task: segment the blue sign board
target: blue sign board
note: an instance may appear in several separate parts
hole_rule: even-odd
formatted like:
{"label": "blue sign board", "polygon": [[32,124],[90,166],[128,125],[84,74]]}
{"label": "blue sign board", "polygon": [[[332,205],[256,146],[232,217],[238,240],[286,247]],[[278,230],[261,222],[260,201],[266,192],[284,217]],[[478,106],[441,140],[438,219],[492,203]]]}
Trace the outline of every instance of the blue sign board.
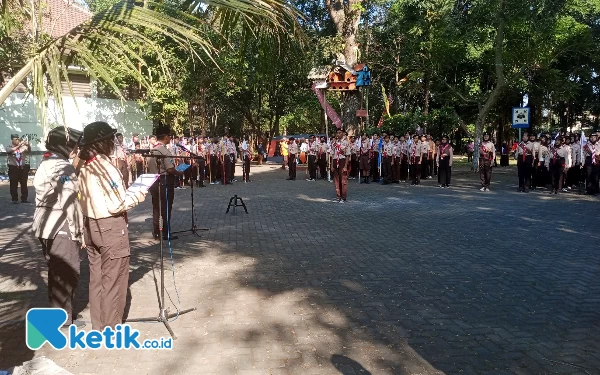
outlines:
{"label": "blue sign board", "polygon": [[530,124],[530,107],[513,107],[512,112],[512,128],[529,128]]}

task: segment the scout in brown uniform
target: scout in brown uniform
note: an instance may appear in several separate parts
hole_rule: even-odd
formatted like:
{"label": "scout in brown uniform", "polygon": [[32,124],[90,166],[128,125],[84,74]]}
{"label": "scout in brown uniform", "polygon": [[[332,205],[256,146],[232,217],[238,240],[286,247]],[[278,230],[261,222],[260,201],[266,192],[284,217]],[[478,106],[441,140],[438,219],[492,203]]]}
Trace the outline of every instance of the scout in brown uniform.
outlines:
{"label": "scout in brown uniform", "polygon": [[296,180],[296,158],[298,154],[298,146],[295,141],[294,137],[291,137],[289,142],[288,149],[288,160],[289,176],[287,180]]}
{"label": "scout in brown uniform", "polygon": [[531,175],[531,189],[535,190],[539,183],[538,179],[539,175],[538,171],[539,165],[539,160],[536,158],[539,156],[539,152],[541,144],[540,140],[539,140],[535,134],[530,135],[530,140],[533,144],[532,150],[534,162],[532,166]]}
{"label": "scout in brown uniform", "polygon": [[[439,177],[439,172],[438,174],[439,166],[439,162],[438,164],[439,158],[439,157],[437,153],[439,151],[439,147],[441,144],[440,140],[435,140],[434,145],[434,162],[433,173],[434,175]],[[438,177],[438,183],[440,179]]]}
{"label": "scout in brown uniform", "polygon": [[434,169],[434,162],[436,147],[435,142],[432,140],[431,135],[427,135],[426,139],[428,144],[428,151],[429,149],[427,156],[428,161],[427,164],[427,178],[430,179],[432,178]]}
{"label": "scout in brown uniform", "polygon": [[28,199],[28,189],[27,185],[28,181],[28,175],[30,168],[30,157],[31,147],[28,140],[21,140],[17,134],[11,134],[11,145],[6,146],[7,152],[8,172],[10,184],[10,192],[13,204],[18,204],[18,186],[21,185],[21,203],[31,203]]}
{"label": "scout in brown uniform", "polygon": [[246,136],[243,141],[239,146],[240,152],[242,156],[243,168],[243,180],[245,183],[250,182],[249,175],[252,156],[252,150],[249,142]]}
{"label": "scout in brown uniform", "polygon": [[127,157],[127,149],[124,143],[124,139],[122,133],[117,133],[116,136],[114,152],[113,156],[114,160],[114,164],[121,173],[125,184],[125,188],[127,189],[129,185],[129,169]]}
{"label": "scout in brown uniform", "polygon": [[319,150],[317,155],[319,167],[320,174],[320,178],[322,179],[326,179],[327,177],[327,157],[328,149],[327,138],[325,137],[321,137],[319,145]]}
{"label": "scout in brown uniform", "polygon": [[409,161],[410,159],[410,174],[413,180],[411,184],[413,187],[420,184],[421,173],[422,151],[422,146],[417,135],[416,134],[413,136],[413,140],[410,146]]}
{"label": "scout in brown uniform", "polygon": [[392,174],[392,183],[399,183],[400,179],[400,170],[401,158],[402,152],[399,140],[394,136],[392,136],[393,140],[392,139],[393,149]]}
{"label": "scout in brown uniform", "polygon": [[351,154],[350,145],[348,141],[344,139],[344,131],[339,127],[336,132],[336,139],[331,143],[332,162],[331,169],[336,190],[337,202],[344,203],[347,199],[347,192],[348,179],[347,162],[349,162]]}
{"label": "scout in brown uniform", "polygon": [[209,171],[209,176],[211,181],[210,184],[218,184],[221,177],[221,171],[219,161],[221,153],[221,149],[218,143],[218,139],[214,138],[208,147],[208,152],[210,156]]}
{"label": "scout in brown uniform", "polygon": [[379,163],[380,145],[381,141],[378,134],[376,132],[373,136],[371,147],[372,147],[371,160],[371,174],[373,182],[379,182],[380,173],[379,170]]}
{"label": "scout in brown uniform", "polygon": [[369,184],[369,175],[371,167],[370,159],[371,155],[371,146],[370,141],[364,132],[361,137],[359,149],[359,167],[361,171],[361,178],[363,178],[363,182]]}
{"label": "scout in brown uniform", "polygon": [[443,136],[439,147],[436,153],[437,155],[438,174],[440,186],[440,188],[449,188],[451,180],[451,171],[453,155],[453,150],[452,146],[448,142],[448,136]]}
{"label": "scout in brown uniform", "polygon": [[350,136],[352,137],[349,137],[349,141],[351,149],[351,157],[349,175],[349,179],[354,179],[358,178],[359,163],[358,158],[358,147],[356,142],[356,138],[354,136]]}
{"label": "scout in brown uniform", "polygon": [[108,326],[114,327],[121,323],[125,306],[128,285],[130,252],[126,215],[126,211],[135,206],[144,199],[146,193],[129,194],[125,192],[123,177],[119,171],[111,162],[109,157],[114,151],[114,134],[117,132],[104,122],[96,122],[85,126],[80,144],[82,148],[80,155],[85,162],[80,173],[81,206],[84,217],[84,236],[87,247],[90,270],[89,299],[92,326],[93,330],[102,330]]}
{"label": "scout in brown uniform", "polygon": [[563,190],[563,181],[566,170],[570,165],[570,149],[562,145],[562,137],[559,136],[555,141],[554,146],[550,150],[551,159],[550,162],[550,170],[552,177],[552,188],[551,193],[558,194],[558,190]]}
{"label": "scout in brown uniform", "polygon": [[317,156],[319,151],[320,145],[316,141],[314,135],[310,135],[308,143],[308,163],[309,177],[309,181],[316,181],[317,161]]}
{"label": "scout in brown uniform", "polygon": [[[152,197],[153,215],[153,233],[154,239],[158,240],[160,233],[160,224],[159,220],[162,216],[163,224],[163,240],[174,240],[178,237],[170,235],[171,230],[170,223],[172,216],[172,208],[174,200],[174,193],[177,176],[183,176],[183,172],[177,171],[173,158],[148,158],[148,172],[152,174],[160,174],[159,178],[152,186],[149,191]],[[170,143],[170,130],[168,126],[157,127],[157,141],[150,153],[159,156],[173,156],[166,146]]]}
{"label": "scout in brown uniform", "polygon": [[597,143],[598,138],[596,133],[590,135],[590,137],[588,142],[583,146],[582,155],[582,161],[584,161],[586,177],[586,194],[591,195],[597,195],[599,191],[600,158],[600,147]]}
{"label": "scout in brown uniform", "polygon": [[410,138],[409,134],[408,136],[401,136],[399,144],[400,152],[400,163],[399,167],[400,169],[400,181],[407,182],[408,178],[409,153],[409,146],[407,142]]}
{"label": "scout in brown uniform", "polygon": [[517,150],[515,154],[517,161],[519,181],[519,191],[525,192],[529,192],[530,181],[531,177],[531,171],[532,165],[534,161],[533,156],[533,143],[529,141],[529,137],[527,131],[523,135],[522,142],[518,144]]}
{"label": "scout in brown uniform", "polygon": [[540,140],[540,144],[539,151],[537,157],[538,163],[538,180],[539,186],[545,186],[549,175],[548,169],[551,156],[549,147],[548,146],[547,138],[543,135]]}
{"label": "scout in brown uniform", "polygon": [[421,179],[425,179],[429,178],[429,158],[433,151],[430,148],[430,143],[425,135],[422,135],[420,144],[421,150],[421,155],[422,159],[421,164]]}
{"label": "scout in brown uniform", "polygon": [[72,302],[80,277],[80,250],[85,247],[83,235],[84,229],[83,217],[78,198],[79,189],[75,167],[68,160],[71,153],[76,147],[82,132],[69,128],[66,132],[64,127],[57,127],[49,132],[45,145],[47,150],[36,172],[33,183],[36,191],[36,207],[33,219],[33,228],[34,234],[41,243],[44,256],[48,266],[48,295],[50,307],[64,309],[67,313],[67,320],[65,326],[74,324],[78,327],[86,326],[84,322],[74,319],[73,314]]}
{"label": "scout in brown uniform", "polygon": [[382,163],[381,167],[382,171],[383,184],[387,185],[391,183],[392,179],[392,170],[393,150],[393,146],[390,140],[389,135],[385,134],[383,143],[382,148]]}
{"label": "scout in brown uniform", "polygon": [[481,187],[480,191],[489,191],[489,186],[491,181],[492,169],[492,161],[496,159],[494,143],[490,141],[490,135],[486,133],[483,136],[483,141],[480,146],[479,153],[479,167],[480,171]]}

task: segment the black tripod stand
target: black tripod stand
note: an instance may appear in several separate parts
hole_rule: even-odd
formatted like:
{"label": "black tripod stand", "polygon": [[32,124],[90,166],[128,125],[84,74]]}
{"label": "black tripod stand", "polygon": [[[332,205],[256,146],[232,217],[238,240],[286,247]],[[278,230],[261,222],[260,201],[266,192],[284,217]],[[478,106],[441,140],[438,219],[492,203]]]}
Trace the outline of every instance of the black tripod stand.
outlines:
{"label": "black tripod stand", "polygon": [[[195,307],[190,309],[180,310],[175,313],[169,314],[168,310],[165,306],[165,295],[164,272],[164,220],[162,214],[162,204],[161,195],[159,190],[159,208],[161,206],[159,220],[160,256],[160,285],[159,308],[159,313],[157,317],[134,318],[125,320],[125,322],[158,322],[163,323],[173,339],[178,339],[169,324],[169,319],[181,315],[197,310]],[[167,175],[161,175],[156,183],[160,189],[163,187],[168,195],[168,184]],[[150,157],[158,159],[171,158],[173,157],[169,155],[141,155],[144,157]],[[165,205],[167,209],[166,213],[168,217],[170,215],[167,194],[167,201]],[[161,182],[164,182],[164,186],[161,186]]]}

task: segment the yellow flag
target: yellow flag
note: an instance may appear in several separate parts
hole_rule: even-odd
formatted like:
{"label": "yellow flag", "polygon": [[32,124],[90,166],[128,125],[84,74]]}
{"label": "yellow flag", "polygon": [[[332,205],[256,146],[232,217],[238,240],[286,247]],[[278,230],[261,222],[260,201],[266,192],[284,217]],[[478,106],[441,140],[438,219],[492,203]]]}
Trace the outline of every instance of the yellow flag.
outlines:
{"label": "yellow flag", "polygon": [[388,117],[392,116],[390,114],[390,103],[386,94],[385,89],[383,85],[381,85],[382,93],[384,104],[385,113]]}

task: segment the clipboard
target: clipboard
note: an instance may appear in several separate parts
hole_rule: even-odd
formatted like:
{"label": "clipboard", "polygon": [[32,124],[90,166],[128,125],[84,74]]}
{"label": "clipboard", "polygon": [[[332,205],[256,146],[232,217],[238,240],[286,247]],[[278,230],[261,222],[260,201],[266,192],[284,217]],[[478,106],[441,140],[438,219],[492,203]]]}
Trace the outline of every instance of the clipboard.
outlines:
{"label": "clipboard", "polygon": [[136,180],[130,185],[125,194],[136,194],[140,192],[146,193],[159,177],[159,174],[143,174],[138,176]]}

